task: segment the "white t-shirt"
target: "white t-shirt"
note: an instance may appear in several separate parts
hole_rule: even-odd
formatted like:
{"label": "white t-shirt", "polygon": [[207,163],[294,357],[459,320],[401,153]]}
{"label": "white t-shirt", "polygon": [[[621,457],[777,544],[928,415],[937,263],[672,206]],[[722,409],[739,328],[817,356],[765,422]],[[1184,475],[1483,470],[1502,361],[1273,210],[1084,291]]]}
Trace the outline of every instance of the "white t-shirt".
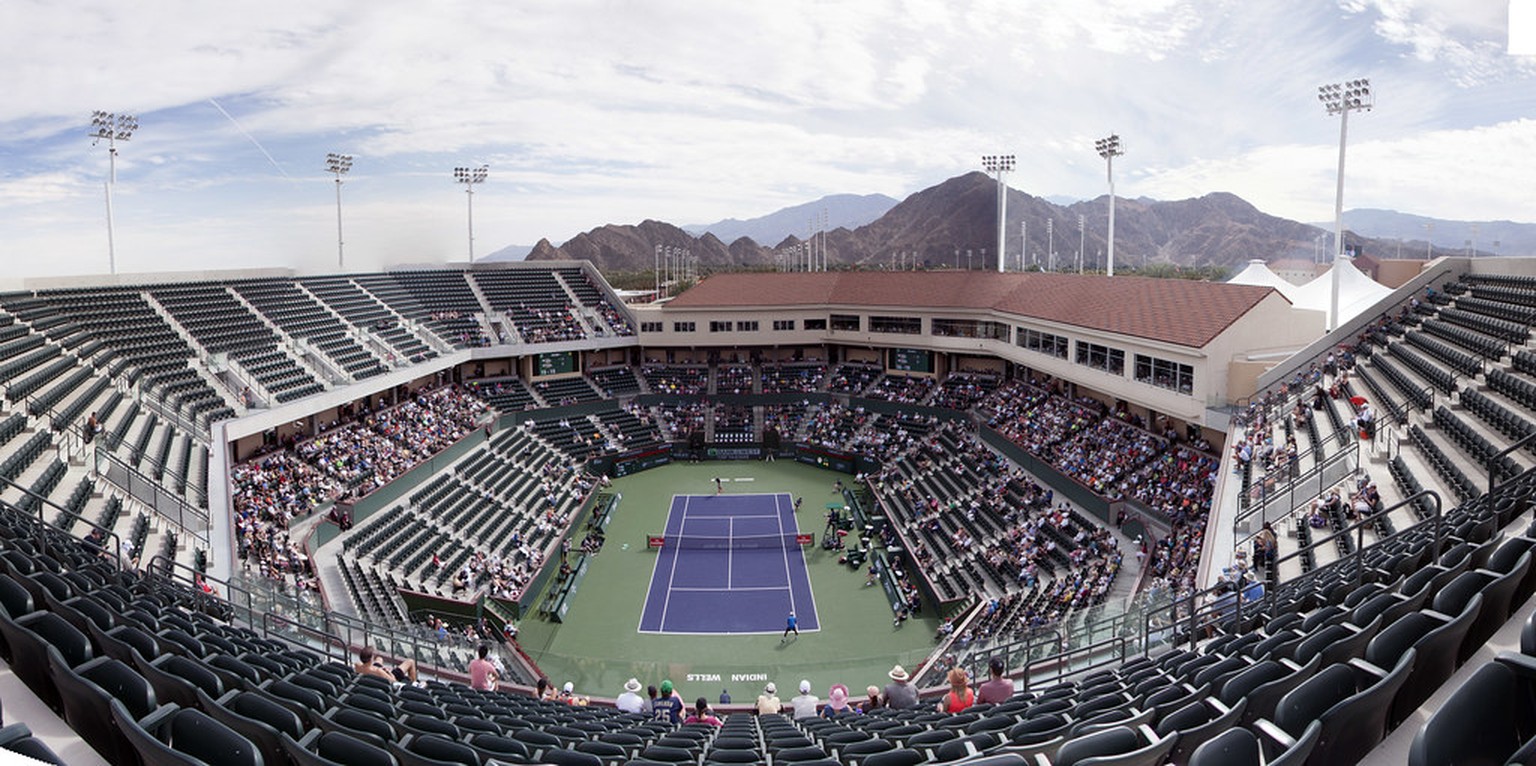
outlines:
{"label": "white t-shirt", "polygon": [[633,692],[626,691],[615,699],[615,707],[623,712],[638,713],[643,712],[647,706],[645,699],[638,694]]}
{"label": "white t-shirt", "polygon": [[793,718],[797,719],[808,718],[815,718],[817,715],[817,706],[819,702],[819,698],[811,694],[801,694],[791,699],[791,704],[793,708]]}

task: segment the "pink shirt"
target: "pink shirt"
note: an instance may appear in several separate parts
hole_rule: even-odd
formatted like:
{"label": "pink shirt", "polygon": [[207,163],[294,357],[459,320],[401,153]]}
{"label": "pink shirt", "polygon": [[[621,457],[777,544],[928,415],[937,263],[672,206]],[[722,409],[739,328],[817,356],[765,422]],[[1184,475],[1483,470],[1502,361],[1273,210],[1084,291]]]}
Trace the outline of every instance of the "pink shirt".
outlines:
{"label": "pink shirt", "polygon": [[477,657],[469,663],[470,684],[473,689],[484,691],[493,691],[493,685],[490,677],[494,672],[494,666],[489,660]]}

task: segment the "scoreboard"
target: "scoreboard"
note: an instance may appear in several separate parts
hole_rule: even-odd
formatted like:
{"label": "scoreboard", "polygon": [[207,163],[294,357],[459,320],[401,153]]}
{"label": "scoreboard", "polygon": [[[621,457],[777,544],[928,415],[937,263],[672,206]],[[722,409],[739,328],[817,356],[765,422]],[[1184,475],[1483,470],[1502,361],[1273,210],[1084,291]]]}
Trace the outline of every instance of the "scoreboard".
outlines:
{"label": "scoreboard", "polygon": [[933,368],[933,352],[928,350],[901,348],[893,348],[888,351],[888,369],[908,372],[931,373]]}
{"label": "scoreboard", "polygon": [[555,352],[551,353],[540,353],[534,356],[534,376],[539,377],[564,374],[576,371],[576,365],[575,352]]}

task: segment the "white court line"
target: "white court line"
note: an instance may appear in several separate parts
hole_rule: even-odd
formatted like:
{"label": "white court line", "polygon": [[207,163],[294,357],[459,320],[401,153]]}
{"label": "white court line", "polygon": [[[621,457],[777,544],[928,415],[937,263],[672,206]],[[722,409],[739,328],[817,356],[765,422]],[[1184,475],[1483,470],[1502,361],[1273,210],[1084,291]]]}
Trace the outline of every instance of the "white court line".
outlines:
{"label": "white court line", "polygon": [[[734,545],[727,545],[727,590],[731,589],[733,571],[734,549]],[[728,520],[728,528],[727,541],[733,541],[734,537],[734,516]]]}
{"label": "white court line", "polygon": [[729,592],[780,591],[785,589],[781,586],[764,586],[730,587],[723,588],[713,587],[706,587],[680,586],[672,590],[683,592]]}
{"label": "white court line", "polygon": [[[811,610],[817,614],[819,624],[815,631],[819,631],[820,613],[817,608],[813,585],[810,579],[808,568],[808,563],[803,550],[797,546],[802,560],[801,565],[802,569],[805,573],[805,581],[811,603]],[[782,519],[783,509],[778,500],[781,496],[790,509],[789,513],[790,523],[795,526],[796,534],[799,534],[798,520],[794,514],[793,509],[792,499],[788,493],[781,493],[775,496],[775,507],[779,510]],[[791,598],[793,599],[793,581],[790,582]],[[788,549],[785,549],[786,563],[788,556]]]}
{"label": "white court line", "polygon": [[[645,603],[642,605],[641,618],[640,622],[637,626],[637,632],[644,633],[661,632],[659,631],[649,631],[643,630],[644,621],[644,617],[648,609],[649,602],[652,596],[652,589],[649,584],[647,588]],[[662,553],[658,550],[658,554],[653,563],[653,571],[649,583],[654,584],[656,580],[656,573],[659,568]],[[670,508],[676,504],[679,495],[674,494],[669,505],[669,520],[670,518]],[[663,527],[663,534],[665,537],[666,531]],[[673,565],[675,569],[675,555]]]}
{"label": "white court line", "polygon": [[[789,558],[787,546],[783,551],[784,570],[786,575],[786,583],[785,587],[788,591],[791,613],[796,613],[795,599]],[[774,501],[780,536],[785,534],[779,499],[784,495],[774,495]]]}
{"label": "white court line", "polygon": [[[661,618],[657,628],[664,629],[666,616],[672,591],[672,584],[674,580],[678,561],[680,556],[674,553],[669,574],[666,596],[663,603]],[[679,535],[686,526],[686,519],[688,507],[691,496],[685,496],[679,523]]]}

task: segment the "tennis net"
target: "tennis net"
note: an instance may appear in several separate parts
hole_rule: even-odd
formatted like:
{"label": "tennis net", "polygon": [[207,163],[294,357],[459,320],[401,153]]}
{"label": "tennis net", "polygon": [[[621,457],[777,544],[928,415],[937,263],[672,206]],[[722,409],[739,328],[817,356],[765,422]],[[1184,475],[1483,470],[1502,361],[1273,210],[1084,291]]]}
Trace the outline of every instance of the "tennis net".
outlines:
{"label": "tennis net", "polygon": [[773,549],[784,549],[814,545],[814,535],[807,533],[785,533],[781,534],[718,536],[694,535],[648,536],[648,546],[654,548],[666,546],[678,549],[718,550]]}

